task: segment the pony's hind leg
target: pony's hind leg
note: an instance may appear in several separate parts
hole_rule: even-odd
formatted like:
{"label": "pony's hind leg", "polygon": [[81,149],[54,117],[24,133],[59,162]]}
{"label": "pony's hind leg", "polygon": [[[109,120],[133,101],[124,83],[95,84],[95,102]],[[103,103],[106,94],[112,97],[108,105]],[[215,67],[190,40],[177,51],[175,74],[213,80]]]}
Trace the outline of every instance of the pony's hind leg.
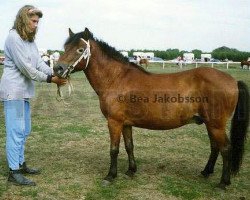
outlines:
{"label": "pony's hind leg", "polygon": [[117,159],[119,152],[119,147],[121,135],[122,129],[122,123],[118,122],[115,120],[109,119],[108,122],[108,126],[110,134],[110,143],[111,141],[110,148],[110,155],[111,159],[109,172],[107,176],[104,179],[104,180],[103,184],[106,185],[110,183],[117,175]]}
{"label": "pony's hind leg", "polygon": [[137,170],[136,164],[135,161],[133,149],[134,149],[132,133],[132,127],[130,126],[124,126],[122,131],[125,145],[125,148],[128,155],[129,167],[127,173],[126,171],[126,175],[130,176],[131,178],[134,175]]}
{"label": "pony's hind leg", "polygon": [[219,150],[216,143],[210,135],[209,133],[210,140],[211,150],[211,151],[208,162],[207,163],[203,171],[201,171],[201,174],[205,177],[207,177],[214,172],[214,168],[217,158],[218,158]]}
{"label": "pony's hind leg", "polygon": [[[215,145],[219,150],[222,156],[223,160],[223,166],[221,179],[219,184],[218,185],[219,188],[225,189],[226,185],[230,185],[231,184],[230,180],[231,166],[231,156],[230,158],[231,153],[231,149],[230,145],[229,140],[225,132],[225,127],[221,128],[210,128],[212,127],[208,128],[208,131],[213,141],[217,145]],[[210,162],[208,162],[208,166],[206,170],[206,166],[205,169],[208,173],[210,171],[211,173],[214,164],[216,160],[215,158],[217,153],[216,150],[212,153],[212,158]]]}

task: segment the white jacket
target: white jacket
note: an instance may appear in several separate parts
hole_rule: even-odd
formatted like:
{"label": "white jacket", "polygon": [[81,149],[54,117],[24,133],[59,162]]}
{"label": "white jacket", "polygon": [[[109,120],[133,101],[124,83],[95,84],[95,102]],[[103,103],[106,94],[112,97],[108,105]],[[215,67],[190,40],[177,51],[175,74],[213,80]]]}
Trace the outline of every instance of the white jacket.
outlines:
{"label": "white jacket", "polygon": [[9,34],[5,42],[4,52],[5,54],[4,69],[0,84],[0,99],[5,100],[14,100],[21,99],[30,98],[34,96],[34,81],[46,82],[48,75],[52,75],[52,69],[44,63],[40,56],[35,42],[24,41],[20,36],[15,29],[12,29]]}

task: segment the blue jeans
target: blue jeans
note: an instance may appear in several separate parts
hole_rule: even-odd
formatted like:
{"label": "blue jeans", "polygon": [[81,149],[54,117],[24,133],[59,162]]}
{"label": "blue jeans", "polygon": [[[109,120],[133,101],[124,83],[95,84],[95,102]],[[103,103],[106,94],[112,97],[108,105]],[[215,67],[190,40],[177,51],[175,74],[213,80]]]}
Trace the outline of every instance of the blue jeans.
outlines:
{"label": "blue jeans", "polygon": [[5,123],[6,127],[6,151],[8,164],[10,169],[15,170],[19,169],[19,164],[23,164],[25,161],[24,153],[26,140],[31,131],[30,105],[28,101],[22,100],[8,100],[4,102]]}

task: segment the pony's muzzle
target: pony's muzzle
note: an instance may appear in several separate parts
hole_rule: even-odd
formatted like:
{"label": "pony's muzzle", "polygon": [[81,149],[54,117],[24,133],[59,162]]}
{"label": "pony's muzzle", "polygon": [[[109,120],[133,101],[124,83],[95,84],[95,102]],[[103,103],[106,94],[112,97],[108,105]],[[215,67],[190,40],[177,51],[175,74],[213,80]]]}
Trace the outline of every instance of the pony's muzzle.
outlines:
{"label": "pony's muzzle", "polygon": [[63,64],[58,63],[58,64],[54,66],[53,71],[54,69],[54,74],[59,77],[64,77],[62,76],[66,73],[64,72],[67,71],[67,66]]}

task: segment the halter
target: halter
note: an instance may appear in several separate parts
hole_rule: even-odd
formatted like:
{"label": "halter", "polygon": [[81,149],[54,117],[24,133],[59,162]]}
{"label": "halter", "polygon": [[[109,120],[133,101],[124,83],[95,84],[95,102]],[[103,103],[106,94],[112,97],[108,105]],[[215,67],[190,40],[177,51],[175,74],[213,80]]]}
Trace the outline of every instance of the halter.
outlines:
{"label": "halter", "polygon": [[85,68],[82,70],[86,70],[86,69],[88,66],[89,60],[91,55],[90,48],[90,44],[89,40],[87,41],[82,38],[81,39],[87,46],[83,53],[82,54],[74,63],[74,64],[69,66],[65,71],[62,76],[64,78],[66,78],[66,76],[69,76],[74,69],[77,64],[84,58],[85,60],[87,59]]}
{"label": "halter", "polygon": [[[82,70],[86,70],[88,66],[90,57],[91,55],[90,48],[90,44],[89,40],[87,41],[82,38],[81,39],[87,46],[83,53],[82,54],[74,63],[74,64],[69,66],[65,71],[62,76],[63,78],[67,78],[68,79],[69,87],[68,85],[69,95],[70,98],[71,94],[72,90],[73,92],[73,87],[70,81],[70,77],[69,77],[71,73],[74,69],[77,64],[84,58],[85,60],[87,59],[85,68]],[[56,99],[59,101],[64,101],[62,102],[66,105],[68,105],[67,101],[66,103],[64,98],[62,93],[60,89],[61,86],[57,86],[57,95]]]}

